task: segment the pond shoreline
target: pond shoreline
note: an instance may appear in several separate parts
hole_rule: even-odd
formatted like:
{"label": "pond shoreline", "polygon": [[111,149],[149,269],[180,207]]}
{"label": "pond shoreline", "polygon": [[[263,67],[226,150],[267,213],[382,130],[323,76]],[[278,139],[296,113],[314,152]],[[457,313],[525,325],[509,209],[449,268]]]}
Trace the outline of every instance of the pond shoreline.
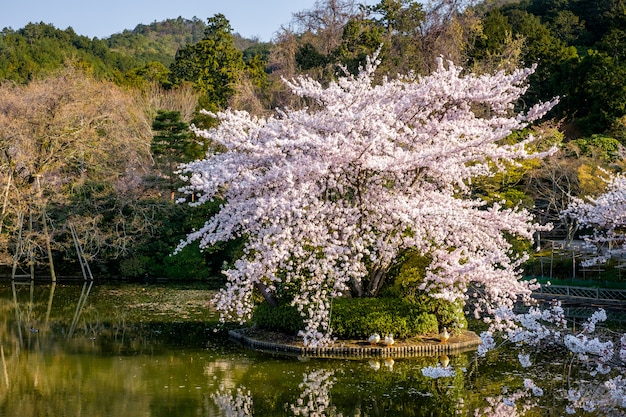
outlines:
{"label": "pond shoreline", "polygon": [[473,331],[466,331],[452,336],[447,343],[442,343],[437,336],[426,336],[400,340],[388,347],[380,344],[372,345],[366,341],[348,340],[337,340],[332,346],[315,348],[305,347],[299,338],[274,332],[263,331],[253,328],[229,330],[229,338],[251,349],[264,352],[288,354],[311,358],[356,358],[354,359],[388,357],[395,358],[432,356],[456,354],[476,349],[481,343],[480,339]]}

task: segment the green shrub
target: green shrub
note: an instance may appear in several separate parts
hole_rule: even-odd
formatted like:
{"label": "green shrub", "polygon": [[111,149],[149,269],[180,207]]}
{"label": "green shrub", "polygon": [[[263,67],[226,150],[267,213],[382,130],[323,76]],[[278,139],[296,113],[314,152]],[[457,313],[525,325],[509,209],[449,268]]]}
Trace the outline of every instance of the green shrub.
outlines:
{"label": "green shrub", "polygon": [[[389,283],[381,291],[380,296],[394,299],[408,310],[414,310],[434,315],[440,331],[444,326],[451,330],[467,329],[467,322],[463,310],[464,305],[461,301],[453,303],[448,301],[434,298],[418,288],[422,285],[427,269],[431,262],[430,257],[423,255],[416,251],[410,250],[399,256],[389,275]],[[514,247],[523,249],[524,242],[511,240]]]}
{"label": "green shrub", "polygon": [[[467,326],[462,309],[457,305],[425,296],[421,298],[404,299],[392,298],[340,298],[333,301],[331,320],[333,335],[341,339],[364,339],[374,333],[385,335],[390,333],[399,338],[406,338],[414,336],[436,333],[444,326],[450,329],[461,329]],[[303,320],[295,307],[285,304],[272,308],[266,303],[262,303],[255,310],[253,316],[253,323],[261,328],[294,335],[303,328]]]}
{"label": "green shrub", "polygon": [[280,332],[291,335],[297,334],[304,326],[302,317],[296,308],[288,304],[282,304],[276,307],[271,307],[267,302],[263,302],[256,307],[253,314],[252,320],[254,324],[263,329]]}
{"label": "green shrub", "polygon": [[439,324],[439,330],[446,326],[450,330],[462,330],[467,329],[467,321],[463,310],[464,304],[461,300],[453,303],[446,300],[436,299],[426,295],[422,295],[423,302],[430,307],[430,312],[435,315]]}
{"label": "green shrub", "polygon": [[594,134],[589,137],[581,138],[573,140],[568,143],[567,148],[570,152],[579,155],[597,158],[606,161],[614,161],[620,158],[620,149],[622,148],[619,140],[611,137],[599,134]]}
{"label": "green shrub", "polygon": [[434,314],[424,311],[419,304],[400,299],[390,298],[372,298],[358,299],[340,299],[334,300],[331,321],[334,335],[339,338],[363,339],[374,333],[384,335],[391,333],[399,338],[403,338],[437,332],[438,328],[437,318]]}
{"label": "green shrub", "polygon": [[138,255],[140,256],[128,258],[121,261],[119,265],[119,268],[121,276],[131,278],[138,278],[143,277],[146,275],[151,263],[151,258],[147,256]]}

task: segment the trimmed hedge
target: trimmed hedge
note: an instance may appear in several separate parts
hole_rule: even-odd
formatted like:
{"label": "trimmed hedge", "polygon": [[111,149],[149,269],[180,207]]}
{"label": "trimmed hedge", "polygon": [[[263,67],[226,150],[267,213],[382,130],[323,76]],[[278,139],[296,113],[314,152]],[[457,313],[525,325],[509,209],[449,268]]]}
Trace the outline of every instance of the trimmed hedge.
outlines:
{"label": "trimmed hedge", "polygon": [[[446,326],[450,329],[456,329],[466,327],[466,322],[462,310],[453,304],[427,297],[423,299],[374,298],[340,298],[333,301],[331,321],[334,336],[345,339],[360,339],[365,338],[374,333],[385,335],[390,333],[399,338],[405,338],[420,335],[437,333],[441,327]],[[266,303],[262,303],[254,310],[253,321],[258,327],[293,335],[304,327],[302,319],[296,308],[286,304],[273,308]]]}
{"label": "trimmed hedge", "polygon": [[331,325],[333,329],[333,334],[339,338],[354,339],[360,339],[365,338],[374,333],[385,335],[390,333],[399,338],[405,338],[422,334],[435,333],[439,330],[436,315],[425,311],[419,304],[396,298],[365,298],[363,299],[338,299],[334,301],[331,319]]}

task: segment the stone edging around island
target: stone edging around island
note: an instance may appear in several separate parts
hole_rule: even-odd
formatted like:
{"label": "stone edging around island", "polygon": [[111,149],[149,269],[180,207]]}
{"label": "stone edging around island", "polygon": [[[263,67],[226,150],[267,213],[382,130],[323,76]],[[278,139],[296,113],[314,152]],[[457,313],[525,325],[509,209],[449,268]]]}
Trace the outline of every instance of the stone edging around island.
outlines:
{"label": "stone edging around island", "polygon": [[314,358],[356,358],[354,359],[381,357],[390,357],[394,358],[436,356],[446,354],[457,354],[476,349],[481,343],[481,339],[473,332],[467,330],[464,334],[469,340],[447,343],[419,343],[408,345],[386,347],[374,346],[363,346],[355,347],[339,346],[319,347],[315,348],[257,340],[242,333],[243,330],[229,330],[229,337],[234,340],[254,350],[266,352],[279,353]]}

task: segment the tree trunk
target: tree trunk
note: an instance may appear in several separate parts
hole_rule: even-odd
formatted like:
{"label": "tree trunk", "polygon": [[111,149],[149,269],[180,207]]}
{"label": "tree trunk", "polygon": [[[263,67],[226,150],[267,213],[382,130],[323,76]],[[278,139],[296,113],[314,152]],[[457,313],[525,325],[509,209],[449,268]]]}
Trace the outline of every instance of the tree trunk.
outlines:
{"label": "tree trunk", "polygon": [[361,281],[353,278],[352,281],[352,296],[358,298],[364,297],[363,296],[363,286]]}
{"label": "tree trunk", "polygon": [[278,306],[278,302],[275,297],[271,294],[266,286],[260,281],[255,281],[254,284],[256,287],[261,293],[264,298],[268,303],[271,307],[276,307]]}
{"label": "tree trunk", "polygon": [[40,213],[43,231],[48,258],[51,277],[52,282],[56,282],[56,275],[53,261],[51,243],[51,238],[48,229],[47,222],[47,218],[40,181],[41,175],[35,175],[36,185],[36,196],[39,213]]}
{"label": "tree trunk", "polygon": [[379,267],[373,271],[370,275],[370,279],[369,281],[367,295],[371,297],[376,297],[382,286],[384,282],[384,278],[387,270],[387,268]]}
{"label": "tree trunk", "polygon": [[3,225],[7,207],[10,188],[12,180],[12,170],[9,170],[9,174],[6,187],[4,196],[4,200],[1,214],[0,215],[0,234],[2,233]]}

